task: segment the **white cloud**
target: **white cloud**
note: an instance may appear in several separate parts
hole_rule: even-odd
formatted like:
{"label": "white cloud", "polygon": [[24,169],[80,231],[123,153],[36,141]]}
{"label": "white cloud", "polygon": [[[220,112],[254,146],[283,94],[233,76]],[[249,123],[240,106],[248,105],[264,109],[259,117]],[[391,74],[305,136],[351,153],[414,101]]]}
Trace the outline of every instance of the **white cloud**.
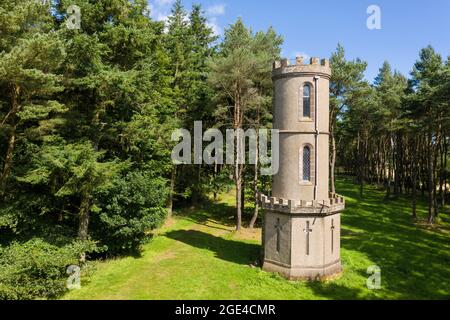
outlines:
{"label": "white cloud", "polygon": [[175,0],[151,0],[153,1],[148,1],[148,7],[150,11],[151,15],[152,18],[158,21],[167,21],[167,18],[170,12],[170,10]]}
{"label": "white cloud", "polygon": [[158,14],[155,19],[158,21],[164,21],[166,23],[168,20],[169,15],[168,17],[168,15],[160,14]]}
{"label": "white cloud", "polygon": [[155,0],[155,3],[159,6],[171,6],[174,2],[176,0]]}
{"label": "white cloud", "polygon": [[209,7],[205,10],[208,19],[207,24],[213,31],[213,33],[217,36],[219,36],[223,34],[223,30],[218,21],[218,16],[221,16],[225,14],[226,10],[226,6],[223,4],[217,4]]}
{"label": "white cloud", "polygon": [[217,16],[224,15],[225,13],[225,5],[223,4],[217,4],[219,5],[214,5],[207,8],[206,10],[206,14],[209,16]]}
{"label": "white cloud", "polygon": [[[175,0],[148,0],[148,8],[151,14],[151,17],[157,21],[162,21],[167,22],[168,16],[170,15],[170,11]],[[226,10],[226,6],[223,4],[217,4],[209,7],[205,10],[207,18],[207,24],[213,31],[215,35],[219,36],[223,34],[223,30],[218,21],[217,17],[225,14]]]}
{"label": "white cloud", "polygon": [[211,28],[214,34],[214,35],[218,36],[222,35],[223,31],[221,26],[219,25],[216,17],[210,17],[207,22],[207,26]]}

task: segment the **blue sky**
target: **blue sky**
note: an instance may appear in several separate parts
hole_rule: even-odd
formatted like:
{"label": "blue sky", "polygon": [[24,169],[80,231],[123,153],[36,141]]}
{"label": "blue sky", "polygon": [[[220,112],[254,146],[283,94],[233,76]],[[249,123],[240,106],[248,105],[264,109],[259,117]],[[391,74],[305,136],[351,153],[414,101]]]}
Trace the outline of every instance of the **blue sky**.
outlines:
{"label": "blue sky", "polygon": [[[430,44],[444,57],[450,56],[450,0],[430,0],[426,1],[410,0],[292,0],[183,0],[183,4],[189,9],[193,3],[201,3],[208,16],[210,23],[218,34],[222,34],[224,29],[239,17],[243,18],[245,23],[254,30],[265,30],[271,25],[284,38],[283,57],[293,58],[300,53],[308,56],[329,57],[339,41],[345,48],[348,58],[352,59],[358,57],[368,62],[366,77],[369,81],[373,80],[384,60],[388,60],[393,68],[408,76],[413,64],[417,60],[420,49]],[[149,0],[154,19],[164,20],[167,15],[174,0]],[[369,16],[366,11],[370,5],[378,5],[381,10],[381,30],[368,30],[366,23]]]}

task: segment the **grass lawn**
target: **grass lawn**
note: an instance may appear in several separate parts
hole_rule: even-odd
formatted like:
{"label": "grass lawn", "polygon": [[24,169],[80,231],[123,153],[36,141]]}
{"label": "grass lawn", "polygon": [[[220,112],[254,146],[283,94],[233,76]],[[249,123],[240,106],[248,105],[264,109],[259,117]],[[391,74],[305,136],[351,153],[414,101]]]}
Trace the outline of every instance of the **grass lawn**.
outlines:
{"label": "grass lawn", "polygon": [[[82,279],[82,289],[69,292],[63,299],[171,299],[185,299],[189,300],[204,299],[361,299],[450,299],[450,215],[441,215],[441,223],[431,228],[422,223],[426,215],[424,202],[419,204],[420,221],[415,223],[410,217],[410,205],[408,199],[384,201],[384,192],[368,186],[364,198],[359,197],[358,188],[348,180],[340,180],[337,187],[338,192],[346,197],[347,207],[342,216],[342,250],[341,255],[344,271],[343,276],[334,281],[324,283],[316,282],[293,282],[285,280],[277,275],[264,272],[256,265],[259,256],[261,229],[234,232],[234,217],[233,198],[231,194],[222,195],[220,203],[211,205],[204,209],[181,213],[155,234],[154,239],[145,246],[141,256],[121,258],[98,263],[96,272],[88,279]],[[381,267],[382,290],[370,290],[366,288],[367,268],[374,265]]]}

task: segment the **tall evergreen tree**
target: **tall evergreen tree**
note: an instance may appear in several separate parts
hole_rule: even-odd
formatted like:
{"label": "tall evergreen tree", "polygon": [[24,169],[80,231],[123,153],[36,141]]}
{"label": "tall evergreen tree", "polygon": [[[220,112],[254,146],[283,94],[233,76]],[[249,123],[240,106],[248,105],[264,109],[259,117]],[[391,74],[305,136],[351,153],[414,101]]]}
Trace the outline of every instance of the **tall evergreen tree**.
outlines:
{"label": "tall evergreen tree", "polygon": [[331,148],[330,171],[330,176],[331,192],[335,194],[335,178],[336,160],[337,156],[336,152],[337,148],[336,137],[336,130],[337,122],[343,111],[346,105],[346,95],[352,91],[354,87],[361,83],[364,76],[363,74],[367,67],[367,63],[357,59],[348,62],[345,56],[345,51],[342,45],[338,44],[336,51],[331,55],[330,62],[332,69],[332,74],[330,82],[330,138]]}
{"label": "tall evergreen tree", "polygon": [[[63,45],[58,33],[52,31],[51,15],[48,6],[33,2],[23,0],[18,5],[17,1],[7,1],[3,3],[0,12],[0,30],[2,37],[0,44],[0,90],[1,94],[0,109],[0,129],[5,140],[1,144],[6,148],[1,148],[2,156],[0,175],[0,198],[4,197],[11,176],[14,172],[14,158],[18,145],[26,145],[28,141],[36,140],[37,137],[32,135],[42,132],[44,124],[39,121],[47,120],[64,111],[64,106],[55,100],[55,94],[62,90],[61,77],[57,72],[65,54]],[[49,125],[48,120],[45,125]]]}
{"label": "tall evergreen tree", "polygon": [[442,140],[442,105],[437,98],[437,92],[442,80],[443,64],[441,56],[435,52],[431,46],[428,47],[421,50],[419,59],[415,64],[412,73],[412,83],[418,98],[418,104],[415,105],[419,107],[417,111],[420,117],[418,120],[423,122],[424,135],[425,139],[427,156],[426,157],[428,182],[427,180],[429,198],[428,201],[428,223],[433,224],[437,213],[436,184],[436,173],[438,148]]}
{"label": "tall evergreen tree", "polygon": [[[234,139],[234,179],[236,188],[237,230],[241,229],[242,225],[244,174],[245,167],[241,160],[239,155],[244,154],[241,136],[241,131],[250,125],[260,125],[261,117],[264,113],[261,107],[267,108],[268,84],[270,77],[271,63],[279,54],[279,47],[282,41],[271,28],[266,34],[261,33],[255,34],[244,25],[243,20],[239,19],[225,31],[225,37],[220,46],[218,56],[210,61],[211,71],[209,81],[216,90],[216,100],[219,105],[216,112],[217,120],[223,125],[230,125],[236,132]],[[260,119],[255,121],[259,116]]]}

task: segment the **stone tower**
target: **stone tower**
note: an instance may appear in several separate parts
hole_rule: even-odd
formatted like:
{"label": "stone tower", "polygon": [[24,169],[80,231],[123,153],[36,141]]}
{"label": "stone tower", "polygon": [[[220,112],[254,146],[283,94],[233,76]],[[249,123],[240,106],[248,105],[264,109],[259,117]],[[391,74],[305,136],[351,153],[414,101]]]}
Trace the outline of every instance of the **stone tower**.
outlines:
{"label": "stone tower", "polygon": [[328,278],[341,272],[340,251],[340,213],[345,207],[344,197],[329,193],[329,82],[331,71],[328,60],[311,59],[310,64],[303,64],[303,57],[298,57],[292,66],[287,59],[275,62],[272,75],[274,86],[274,129],[278,129],[280,134],[280,160],[279,171],[273,178],[272,196],[260,195],[260,200],[264,213],[263,240],[264,255],[263,260],[263,270],[277,272],[290,279],[307,279]]}

